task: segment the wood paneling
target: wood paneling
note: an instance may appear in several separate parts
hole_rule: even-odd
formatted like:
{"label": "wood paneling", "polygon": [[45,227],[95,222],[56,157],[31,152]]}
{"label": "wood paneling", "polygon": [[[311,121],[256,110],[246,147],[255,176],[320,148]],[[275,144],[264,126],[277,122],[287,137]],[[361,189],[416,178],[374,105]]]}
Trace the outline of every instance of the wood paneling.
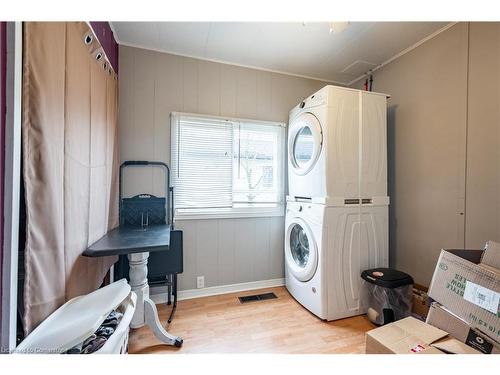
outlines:
{"label": "wood paneling", "polygon": [[218,265],[219,281],[220,285],[229,285],[237,283],[236,271],[234,266],[235,262],[235,257],[236,241],[237,241],[235,229],[237,225],[235,220],[218,220],[218,236],[219,240],[218,247]]}
{"label": "wood paneling", "polygon": [[254,248],[250,250],[252,258],[258,259],[258,263],[254,266],[252,279],[257,280],[264,280],[272,278],[269,271],[271,250],[270,243],[270,237],[279,235],[279,233],[271,233],[271,230],[269,220],[260,220],[256,219],[254,222],[254,233],[256,234],[254,238]]}
{"label": "wood paneling", "polygon": [[[174,321],[168,326],[171,333],[182,337],[184,341],[182,348],[175,348],[171,346],[160,345],[147,326],[130,332],[129,353],[287,353],[291,354],[306,353],[312,354],[327,353],[365,353],[365,332],[375,328],[364,315],[332,322],[323,321],[313,315],[292,298],[284,287],[266,289],[179,301]],[[278,297],[277,299],[241,304],[236,297],[273,291]],[[164,322],[168,318],[169,308],[164,304],[158,306],[160,320]]]}
{"label": "wood paneling", "polygon": [[198,113],[198,97],[199,93],[198,88],[198,60],[186,58],[184,58],[183,61],[183,111],[187,112]]}
{"label": "wood paneling", "polygon": [[[218,222],[215,220],[198,220],[196,223],[196,230],[195,234],[196,244],[196,252],[197,260],[196,275],[204,276],[205,282],[205,286],[219,285],[218,254],[218,241],[219,237],[218,228]],[[182,228],[182,223],[177,227]],[[183,281],[181,281],[181,286],[183,285]],[[187,263],[186,267],[190,266]]]}
{"label": "wood paneling", "polygon": [[272,73],[268,72],[261,71],[257,73],[257,84],[256,89],[258,94],[256,99],[257,101],[257,116],[263,118],[269,117],[272,112],[273,105],[272,104],[272,98],[271,94],[272,86]]}
{"label": "wood paneling", "polygon": [[470,27],[469,77],[468,98],[467,166],[466,213],[466,220],[465,247],[470,248],[482,248],[487,240],[500,241],[500,23],[473,23]]}
{"label": "wood paneling", "polygon": [[[239,283],[280,278],[284,277],[283,256],[284,225],[282,217],[270,217],[266,218],[230,219],[196,220],[185,220],[177,222],[177,228],[184,231],[184,273],[179,276],[179,290],[196,289],[196,276],[205,276],[205,286],[209,287]],[[155,292],[165,292],[160,288],[155,288]]]}
{"label": "wood paneling", "polygon": [[220,81],[220,73],[221,65],[216,63],[205,61],[199,61],[198,66],[199,101],[197,111],[201,113],[212,115],[220,115],[220,101],[221,97],[220,92],[221,88]]}
{"label": "wood paneling", "polygon": [[236,106],[237,96],[237,76],[238,68],[234,66],[228,65],[221,65],[221,73],[220,94],[221,92],[220,101],[220,114],[223,116],[236,117],[237,111],[236,113],[237,104]]}
{"label": "wood paneling", "polygon": [[[281,220],[273,220],[269,223],[270,233],[272,234],[269,241],[270,245],[270,249],[278,248],[283,249],[284,243],[285,231],[285,227]],[[283,252],[271,251],[269,254],[269,263],[270,265],[268,270],[270,275],[269,279],[273,279],[283,277],[284,273],[284,257]]]}
{"label": "wood paneling", "polygon": [[[119,119],[121,147],[121,160],[143,159],[170,162],[170,112],[177,111],[287,122],[289,110],[306,97],[324,86],[324,82],[216,63],[129,47],[120,47],[120,88]],[[284,217],[260,218],[180,221],[177,226],[184,231],[184,272],[180,277],[180,290],[196,289],[196,276],[205,276],[206,287],[279,278],[284,277],[283,256]],[[150,171],[137,168],[127,170],[124,177],[124,195],[129,196],[144,192],[162,196],[164,176],[161,171]]]}
{"label": "wood paneling", "polygon": [[236,97],[237,101],[236,106],[236,116],[242,118],[251,118],[256,116],[257,112],[257,71],[249,69],[239,68],[237,76],[237,86]]}
{"label": "wood paneling", "polygon": [[[255,256],[255,242],[256,236],[262,236],[264,233],[256,233],[255,228],[255,223],[257,219],[253,218],[248,219],[238,219],[235,228],[235,237],[237,240],[237,250],[235,253],[235,258],[234,267],[238,282],[249,282],[255,280],[257,280],[253,278],[254,268],[261,266],[261,260]],[[283,254],[283,248],[273,249],[274,250]],[[268,218],[259,220],[268,220]]]}

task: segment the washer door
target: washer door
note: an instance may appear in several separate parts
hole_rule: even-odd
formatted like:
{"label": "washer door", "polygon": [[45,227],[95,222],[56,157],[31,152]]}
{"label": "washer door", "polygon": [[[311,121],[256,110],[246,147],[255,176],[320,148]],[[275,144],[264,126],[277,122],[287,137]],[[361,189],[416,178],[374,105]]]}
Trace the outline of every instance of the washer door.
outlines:
{"label": "washer door", "polygon": [[307,224],[301,218],[294,218],[290,223],[287,229],[285,241],[285,256],[288,268],[295,278],[304,282],[310,280],[315,274],[318,262],[318,252],[316,244],[311,231]]}
{"label": "washer door", "polygon": [[299,175],[305,175],[313,168],[320,154],[322,145],[322,133],[321,126],[318,120],[313,114],[306,112],[297,117],[290,125],[290,131],[288,139],[288,147],[289,159],[291,162],[294,172]]}

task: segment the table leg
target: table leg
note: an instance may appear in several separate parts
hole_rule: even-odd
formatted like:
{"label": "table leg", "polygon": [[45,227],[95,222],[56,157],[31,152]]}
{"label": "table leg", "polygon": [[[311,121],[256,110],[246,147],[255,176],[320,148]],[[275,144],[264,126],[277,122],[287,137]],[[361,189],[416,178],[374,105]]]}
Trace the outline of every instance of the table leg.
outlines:
{"label": "table leg", "polygon": [[128,254],[129,264],[129,273],[131,289],[137,294],[137,304],[135,312],[131,322],[131,328],[139,328],[145,325],[149,326],[157,338],[163,342],[170,345],[181,346],[183,340],[179,337],[173,336],[163,329],[158,317],[156,306],[153,301],[149,298],[149,287],[147,279],[147,261],[150,253],[147,252],[143,253]]}
{"label": "table leg", "polygon": [[135,253],[128,255],[129,263],[129,274],[131,290],[137,294],[137,304],[135,312],[131,322],[131,328],[139,328],[145,325],[144,312],[144,300],[149,297],[149,286],[147,280],[147,260],[149,256],[149,253]]}
{"label": "table leg", "polygon": [[145,319],[146,323],[152,330],[155,335],[159,340],[171,345],[178,347],[182,346],[183,340],[179,337],[177,337],[170,334],[163,328],[159,320],[157,311],[156,306],[151,299],[147,298],[144,302],[145,302]]}

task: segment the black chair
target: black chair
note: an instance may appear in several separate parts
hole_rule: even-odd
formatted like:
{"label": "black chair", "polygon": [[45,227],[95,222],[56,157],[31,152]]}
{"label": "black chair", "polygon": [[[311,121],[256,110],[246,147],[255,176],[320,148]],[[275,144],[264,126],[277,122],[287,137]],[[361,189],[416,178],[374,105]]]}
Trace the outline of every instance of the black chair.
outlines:
{"label": "black chair", "polygon": [[[170,185],[170,171],[168,166],[163,162],[139,161],[125,161],[120,167],[120,187],[119,202],[120,226],[128,226],[141,227],[153,225],[169,224],[171,228],[170,237],[170,250],[150,253],[148,264],[148,282],[150,286],[167,286],[168,297],[167,304],[171,306],[173,297],[173,306],[168,320],[171,324],[177,305],[178,285],[177,275],[183,272],[183,234],[181,230],[175,230],[173,226],[173,214],[174,210],[173,199],[173,189]],[[160,167],[164,169],[166,177],[165,186],[165,197],[157,197],[151,194],[140,194],[130,198],[122,198],[122,172],[124,168],[131,166],[141,167],[145,166]],[[129,278],[129,266],[127,256],[120,256],[119,260],[115,267],[115,278]]]}

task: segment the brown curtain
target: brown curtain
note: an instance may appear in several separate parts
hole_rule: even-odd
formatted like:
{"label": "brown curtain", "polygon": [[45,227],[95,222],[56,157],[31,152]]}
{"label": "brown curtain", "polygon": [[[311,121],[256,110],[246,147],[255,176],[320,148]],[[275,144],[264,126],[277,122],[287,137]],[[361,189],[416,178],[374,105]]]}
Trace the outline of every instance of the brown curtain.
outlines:
{"label": "brown curtain", "polygon": [[80,256],[84,249],[118,224],[118,181],[117,78],[106,59],[100,45],[86,23],[30,23],[24,23],[23,126],[23,157],[26,210],[25,283],[24,287],[25,329],[27,334],[45,318],[67,300],[98,288],[111,265],[116,261],[116,257],[88,258]]}

